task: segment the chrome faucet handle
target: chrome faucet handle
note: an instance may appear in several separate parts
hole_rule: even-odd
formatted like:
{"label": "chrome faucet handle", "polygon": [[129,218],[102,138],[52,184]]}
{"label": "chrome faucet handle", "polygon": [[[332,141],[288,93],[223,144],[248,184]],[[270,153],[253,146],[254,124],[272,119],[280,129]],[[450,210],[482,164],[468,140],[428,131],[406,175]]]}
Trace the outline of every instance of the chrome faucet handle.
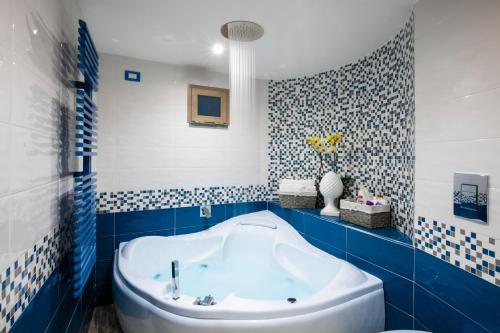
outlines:
{"label": "chrome faucet handle", "polygon": [[202,210],[203,214],[206,219],[210,219],[211,217],[211,210],[207,207],[203,207]]}
{"label": "chrome faucet handle", "polygon": [[180,298],[179,274],[179,264],[178,260],[175,260],[171,262],[171,265],[172,281],[171,283],[172,299],[176,300]]}

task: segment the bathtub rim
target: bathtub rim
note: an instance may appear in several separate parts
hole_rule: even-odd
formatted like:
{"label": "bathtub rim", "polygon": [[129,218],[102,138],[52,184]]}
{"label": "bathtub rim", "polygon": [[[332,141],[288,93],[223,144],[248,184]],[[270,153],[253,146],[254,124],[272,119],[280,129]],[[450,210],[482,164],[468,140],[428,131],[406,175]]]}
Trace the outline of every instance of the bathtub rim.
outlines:
{"label": "bathtub rim", "polygon": [[[281,332],[296,329],[298,325],[304,325],[303,321],[307,320],[314,325],[314,332],[321,333],[327,333],[337,332],[337,324],[348,325],[357,325],[359,314],[362,313],[365,321],[369,321],[369,324],[363,323],[371,328],[367,331],[380,332],[384,330],[385,322],[385,305],[383,289],[375,289],[361,296],[336,306],[302,314],[276,318],[240,319],[228,318],[224,319],[196,318],[179,315],[160,308],[133,292],[119,276],[114,263],[113,268],[113,276],[112,289],[115,306],[121,326],[127,328],[124,333],[139,331],[146,332],[154,332],[158,325],[156,321],[161,320],[163,325],[173,329],[190,327],[189,333],[193,329],[204,329],[208,327],[210,332],[231,332],[243,328],[258,332]],[[122,306],[129,309],[133,308],[133,317],[123,312]],[[348,308],[343,315],[339,315],[338,309],[344,307]],[[353,332],[349,328],[340,332]],[[320,329],[317,325],[327,326]],[[288,327],[285,331],[282,326]]]}
{"label": "bathtub rim", "polygon": [[[247,308],[237,308],[203,307],[180,303],[164,297],[157,292],[153,294],[140,287],[141,283],[133,280],[129,277],[125,276],[120,268],[120,257],[122,250],[128,242],[121,243],[115,254],[115,261],[113,265],[121,279],[127,286],[131,290],[140,297],[162,309],[185,317],[211,319],[220,319],[233,318],[250,319],[265,318],[269,319],[285,317],[318,311],[322,309],[339,305],[368,293],[374,290],[383,289],[382,281],[374,276],[363,271],[344,260],[331,255],[317,248],[308,242],[291,227],[289,223],[270,211],[265,211],[243,215],[218,224],[233,220],[233,224],[246,216],[250,218],[271,218],[281,227],[286,226],[283,232],[286,236],[286,228],[293,230],[307,247],[333,260],[344,270],[351,270],[363,274],[365,281],[354,288],[345,289],[343,293],[339,292],[332,297],[320,296],[308,299],[296,304],[289,304],[284,301],[268,301],[252,300],[243,304]],[[190,239],[206,235],[206,231],[174,237]],[[163,238],[159,236],[146,236],[139,239],[136,243],[145,241],[149,238]],[[325,288],[315,293],[320,294]]]}

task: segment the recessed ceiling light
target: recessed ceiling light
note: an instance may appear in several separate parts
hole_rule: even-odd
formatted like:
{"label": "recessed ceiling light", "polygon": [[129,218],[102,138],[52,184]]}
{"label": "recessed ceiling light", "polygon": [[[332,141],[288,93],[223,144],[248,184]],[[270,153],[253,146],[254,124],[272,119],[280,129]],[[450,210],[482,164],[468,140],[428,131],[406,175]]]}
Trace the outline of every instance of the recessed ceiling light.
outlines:
{"label": "recessed ceiling light", "polygon": [[33,29],[32,31],[33,35],[37,35],[38,31],[37,29]]}
{"label": "recessed ceiling light", "polygon": [[120,40],[116,38],[112,38],[111,40],[116,43],[118,43]]}
{"label": "recessed ceiling light", "polygon": [[224,46],[222,45],[223,44],[217,43],[212,46],[212,53],[216,55],[220,55],[224,53]]}

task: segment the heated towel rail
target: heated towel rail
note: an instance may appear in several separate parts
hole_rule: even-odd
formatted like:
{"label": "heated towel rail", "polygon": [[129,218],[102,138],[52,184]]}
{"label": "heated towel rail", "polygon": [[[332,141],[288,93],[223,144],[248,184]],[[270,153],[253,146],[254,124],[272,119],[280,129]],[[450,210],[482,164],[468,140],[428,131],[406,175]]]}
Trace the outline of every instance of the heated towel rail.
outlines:
{"label": "heated towel rail", "polygon": [[98,76],[99,57],[85,21],[79,20],[78,32],[77,67],[83,80],[75,82],[76,93],[75,136],[74,153],[81,161],[80,171],[74,173],[74,207],[72,232],[73,244],[73,297],[80,297],[94,268],[96,257],[96,173],[92,171],[92,156],[97,155],[97,107],[93,100],[93,92],[97,92],[99,75]]}

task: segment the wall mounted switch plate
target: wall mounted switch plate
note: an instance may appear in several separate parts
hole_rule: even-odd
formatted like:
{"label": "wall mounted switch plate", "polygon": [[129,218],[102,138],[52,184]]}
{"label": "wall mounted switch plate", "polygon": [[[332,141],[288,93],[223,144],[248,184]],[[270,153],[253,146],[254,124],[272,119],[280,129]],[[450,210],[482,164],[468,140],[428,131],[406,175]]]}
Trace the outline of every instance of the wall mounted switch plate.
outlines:
{"label": "wall mounted switch plate", "polygon": [[487,224],[487,218],[488,214],[487,205],[488,181],[488,176],[486,175],[467,173],[454,173],[454,215],[460,217],[470,219],[483,224]]}

